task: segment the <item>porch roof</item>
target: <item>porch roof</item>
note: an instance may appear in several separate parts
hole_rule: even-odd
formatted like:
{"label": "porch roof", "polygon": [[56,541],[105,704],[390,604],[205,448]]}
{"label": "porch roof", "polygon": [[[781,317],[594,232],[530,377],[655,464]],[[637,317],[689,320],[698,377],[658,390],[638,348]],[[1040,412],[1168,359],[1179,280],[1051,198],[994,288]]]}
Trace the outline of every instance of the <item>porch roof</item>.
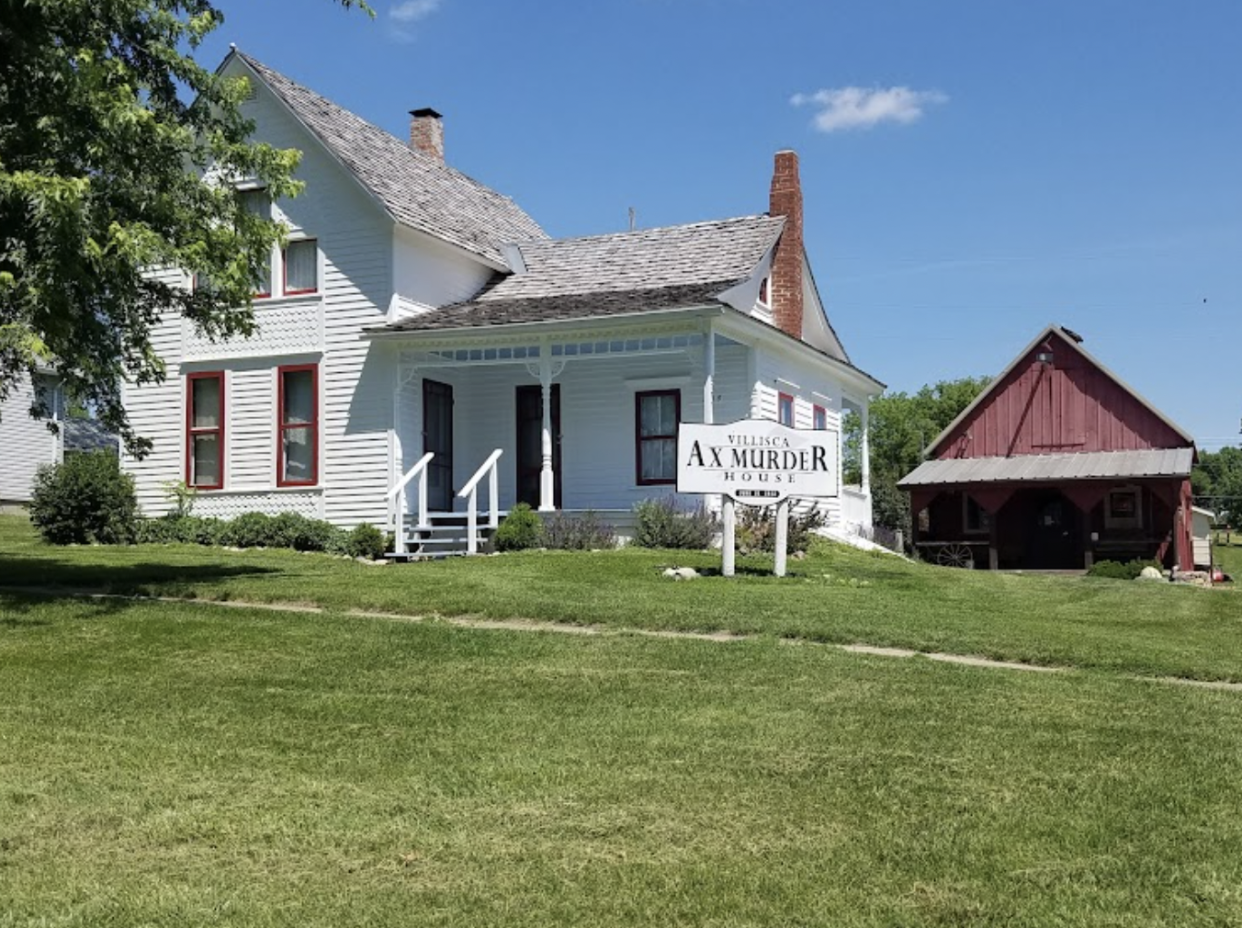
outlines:
{"label": "porch roof", "polygon": [[1172,449],[1071,453],[925,461],[897,483],[901,488],[989,483],[1014,483],[1152,478],[1187,478],[1193,465],[1194,448],[1185,447]]}
{"label": "porch roof", "polygon": [[520,252],[522,271],[508,275],[497,275],[473,298],[386,325],[389,332],[426,331],[605,316],[708,304],[729,289],[748,279],[773,247],[784,226],[784,217],[758,215],[570,239],[525,241],[512,246]]}
{"label": "porch roof", "polygon": [[480,300],[456,304],[408,318],[390,325],[373,327],[368,331],[374,334],[428,332],[485,328],[517,324],[592,319],[715,305],[724,306],[716,297],[738,281],[729,280],[693,285],[670,286],[652,289],[574,294],[503,300]]}

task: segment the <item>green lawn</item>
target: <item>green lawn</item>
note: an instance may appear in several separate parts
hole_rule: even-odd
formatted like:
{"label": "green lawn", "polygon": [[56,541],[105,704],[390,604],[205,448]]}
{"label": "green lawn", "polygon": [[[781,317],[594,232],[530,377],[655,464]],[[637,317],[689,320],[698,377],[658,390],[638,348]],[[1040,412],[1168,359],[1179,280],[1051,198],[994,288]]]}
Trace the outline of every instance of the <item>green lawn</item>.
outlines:
{"label": "green lawn", "polygon": [[[0,593],[0,926],[270,926],[437,925],[1214,926],[1242,924],[1242,693],[1145,682],[1098,670],[1047,675],[864,656],[767,637],[731,644],[615,636],[590,637],[465,629],[446,625],[181,605],[30,598]],[[291,558],[289,568],[323,576],[302,598],[341,584],[420,590],[421,568],[379,570]],[[105,551],[47,552],[57,571],[76,558],[136,577],[152,573],[165,552],[138,552],[111,563]],[[539,572],[572,559],[497,559],[554,592],[566,584]],[[229,558],[203,556],[203,591],[264,582],[252,575],[212,576]],[[802,586],[744,581],[763,588],[770,622]],[[705,583],[662,587],[665,596],[718,595]],[[464,563],[431,571],[436,578],[475,568]],[[22,569],[37,575],[39,560],[27,550]],[[621,557],[627,571],[649,561]],[[1083,585],[1086,602],[1106,595]]]}
{"label": "green lawn", "polygon": [[1223,533],[1218,536],[1217,542],[1214,547],[1214,559],[1225,571],[1233,576],[1239,584],[1242,584],[1242,533],[1231,533],[1231,545],[1226,545],[1222,543],[1224,537]]}
{"label": "green lawn", "polygon": [[1084,578],[953,571],[832,546],[803,561],[791,562],[792,575],[782,581],[765,574],[771,562],[743,561],[743,576],[675,583],[660,576],[660,568],[673,563],[718,569],[719,555],[635,550],[589,554],[539,552],[375,568],[321,556],[282,551],[233,552],[189,546],[50,548],[39,542],[24,519],[0,517],[0,586],[54,586],[258,602],[307,602],[341,610],[353,608],[411,614],[471,615],[638,628],[733,631],[838,643],[859,642],[1163,676],[1242,680],[1242,595],[1236,592]]}

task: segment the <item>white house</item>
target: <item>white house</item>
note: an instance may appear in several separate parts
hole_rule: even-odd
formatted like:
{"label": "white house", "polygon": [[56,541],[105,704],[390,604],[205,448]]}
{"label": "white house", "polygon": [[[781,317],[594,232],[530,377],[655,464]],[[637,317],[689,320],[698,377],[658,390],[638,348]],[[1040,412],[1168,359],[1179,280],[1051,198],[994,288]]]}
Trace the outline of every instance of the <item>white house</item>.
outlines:
{"label": "white house", "polygon": [[32,417],[31,412],[37,394],[41,394],[54,417],[60,418],[61,405],[55,379],[49,375],[37,374],[32,378],[25,377],[18,380],[5,399],[0,402],[0,509],[29,502],[35,474],[40,465],[55,463],[63,458],[61,434],[52,432],[45,420]]}
{"label": "white house", "polygon": [[[271,279],[254,305],[259,331],[251,339],[212,344],[179,317],[164,318],[154,341],[168,367],[166,383],[129,388],[125,399],[134,427],[155,442],[147,459],[127,462],[146,514],[167,511],[162,483],[180,477],[199,489],[195,513],[227,517],[248,511],[293,511],[343,524],[391,525],[423,495],[432,514],[463,510],[462,488],[495,486],[500,510],[524,500],[544,511],[594,509],[621,523],[636,501],[672,492],[678,421],[725,422],[752,416],[782,419],[799,428],[834,428],[851,407],[866,420],[868,400],[884,386],[854,366],[825,315],[802,245],[802,205],[796,154],[778,153],[767,214],[573,239],[551,239],[515,203],[444,164],[442,118],[431,109],[413,111],[409,145],[235,50],[220,69],[250,77],[254,92],[246,107],[259,139],[305,152],[298,174],[307,187],[298,199],[269,203],[260,189],[241,192],[290,228],[288,246],[271,258]],[[870,495],[865,477],[826,507],[832,522],[870,527]]]}

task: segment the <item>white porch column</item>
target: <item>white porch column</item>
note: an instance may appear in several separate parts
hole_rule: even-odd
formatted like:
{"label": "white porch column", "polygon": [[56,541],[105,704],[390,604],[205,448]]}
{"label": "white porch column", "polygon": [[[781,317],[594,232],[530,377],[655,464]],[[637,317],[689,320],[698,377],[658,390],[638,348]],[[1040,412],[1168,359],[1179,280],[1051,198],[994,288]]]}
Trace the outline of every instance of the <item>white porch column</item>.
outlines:
{"label": "white porch column", "polygon": [[541,465],[539,511],[544,512],[554,511],[555,492],[553,462],[552,414],[551,408],[552,364],[549,345],[545,342],[541,349],[540,358],[540,377],[542,400]]}
{"label": "white porch column", "polygon": [[870,494],[869,434],[869,398],[864,398],[860,406],[861,439],[860,444],[861,488],[864,494]]}
{"label": "white porch column", "polygon": [[703,394],[703,424],[714,424],[714,385],[715,365],[714,332],[713,320],[709,319],[704,324],[704,340],[703,355],[704,371]]}

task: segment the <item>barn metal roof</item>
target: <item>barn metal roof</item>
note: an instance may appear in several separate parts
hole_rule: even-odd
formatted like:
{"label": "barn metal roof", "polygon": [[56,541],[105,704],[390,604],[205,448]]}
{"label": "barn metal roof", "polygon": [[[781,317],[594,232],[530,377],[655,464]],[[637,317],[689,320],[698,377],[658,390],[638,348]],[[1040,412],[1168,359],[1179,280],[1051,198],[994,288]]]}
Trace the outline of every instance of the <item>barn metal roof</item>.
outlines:
{"label": "barn metal roof", "polygon": [[1013,483],[1134,478],[1187,477],[1192,471],[1194,448],[1072,453],[926,461],[898,482],[898,486],[905,488],[925,486],[988,483]]}

